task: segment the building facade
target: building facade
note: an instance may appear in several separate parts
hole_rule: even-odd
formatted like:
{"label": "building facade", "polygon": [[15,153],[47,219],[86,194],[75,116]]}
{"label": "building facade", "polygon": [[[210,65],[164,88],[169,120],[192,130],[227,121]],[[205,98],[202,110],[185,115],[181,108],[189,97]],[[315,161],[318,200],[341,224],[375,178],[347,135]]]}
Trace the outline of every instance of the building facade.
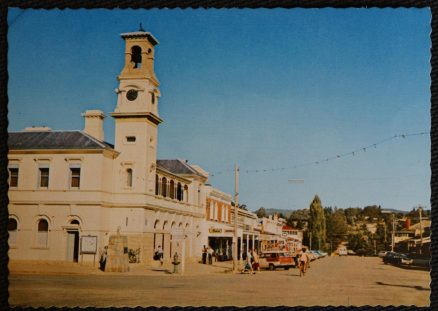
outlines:
{"label": "building facade", "polygon": [[[185,233],[185,253],[187,258],[195,258],[201,251],[203,237],[201,228],[205,218],[205,209],[201,200],[201,189],[208,176],[200,167],[192,166],[182,160],[157,160],[158,127],[162,120],[157,113],[160,95],[159,84],[154,71],[154,49],[158,42],[150,33],[142,31],[121,34],[125,43],[124,66],[118,78],[119,86],[116,90],[117,102],[111,115],[115,123],[115,145],[105,142],[103,129],[104,113],[97,110],[89,110],[84,113],[85,126],[83,131],[53,131],[48,128],[29,128],[21,132],[9,133],[9,210],[10,216],[8,225],[10,250],[9,255],[11,259],[51,260],[92,262],[98,260],[99,253],[108,243],[109,237],[118,231],[128,237],[129,253],[134,255],[135,261],[148,263],[152,261],[154,250],[159,244],[164,250],[164,259],[168,260],[177,249],[172,240],[172,233],[177,229]],[[95,254],[83,251],[86,237],[94,237]]]}

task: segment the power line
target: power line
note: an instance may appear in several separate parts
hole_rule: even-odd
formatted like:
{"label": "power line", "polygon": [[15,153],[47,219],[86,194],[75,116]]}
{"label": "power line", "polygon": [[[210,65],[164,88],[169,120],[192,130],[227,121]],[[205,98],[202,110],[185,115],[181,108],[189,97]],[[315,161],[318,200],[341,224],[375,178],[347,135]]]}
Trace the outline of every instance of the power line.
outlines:
{"label": "power line", "polygon": [[[430,132],[416,132],[418,133],[399,134],[383,139],[379,141],[348,152],[342,153],[337,154],[332,156],[320,158],[319,160],[307,162],[290,166],[284,167],[271,168],[253,169],[244,169],[240,168],[240,172],[248,174],[253,173],[263,173],[295,169],[308,166],[318,165],[322,163],[328,162],[339,159],[344,158],[348,156],[354,156],[360,153],[364,153],[368,150],[377,148],[377,146],[384,144],[396,139],[404,139],[408,137],[416,136],[420,136],[430,134]],[[231,169],[226,169],[210,174],[210,176],[215,176],[234,171]]]}

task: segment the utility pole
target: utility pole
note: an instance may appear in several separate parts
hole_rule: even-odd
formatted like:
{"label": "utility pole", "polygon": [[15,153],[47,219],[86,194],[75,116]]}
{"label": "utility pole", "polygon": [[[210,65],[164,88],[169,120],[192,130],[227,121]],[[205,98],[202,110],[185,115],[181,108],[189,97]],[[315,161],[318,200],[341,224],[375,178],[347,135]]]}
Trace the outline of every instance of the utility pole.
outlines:
{"label": "utility pole", "polygon": [[237,235],[238,227],[238,222],[237,224],[238,218],[238,168],[236,163],[235,165],[235,186],[234,207],[234,229],[233,250],[233,271],[236,272],[238,271],[237,252],[238,254],[238,233]]}
{"label": "utility pole", "polygon": [[392,221],[393,219],[392,224],[392,247],[391,249],[393,253],[394,251],[395,235],[394,236],[395,232],[395,215],[393,212],[392,217],[393,218]]}
{"label": "utility pole", "polygon": [[420,228],[420,251],[419,249],[420,256],[422,253],[423,237],[422,238],[423,233],[422,216],[422,209],[420,205],[418,209],[419,211]]}

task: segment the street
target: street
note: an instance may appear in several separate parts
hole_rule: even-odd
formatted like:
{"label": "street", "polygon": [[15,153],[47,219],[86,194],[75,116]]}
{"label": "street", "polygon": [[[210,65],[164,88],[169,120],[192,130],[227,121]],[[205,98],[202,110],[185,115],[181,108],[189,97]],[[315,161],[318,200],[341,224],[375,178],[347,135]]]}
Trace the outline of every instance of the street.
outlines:
{"label": "street", "polygon": [[10,275],[10,306],[57,307],[66,306],[70,307],[147,306],[274,306],[285,305],[289,306],[366,305],[406,305],[429,306],[430,278],[429,271],[406,269],[383,264],[381,258],[348,256],[349,257],[328,257],[312,262],[310,270],[304,277],[300,277],[297,269],[270,271],[262,271],[254,275],[229,273],[217,269],[202,275],[175,275],[159,272],[155,275],[140,276],[132,275],[50,275],[14,274]]}

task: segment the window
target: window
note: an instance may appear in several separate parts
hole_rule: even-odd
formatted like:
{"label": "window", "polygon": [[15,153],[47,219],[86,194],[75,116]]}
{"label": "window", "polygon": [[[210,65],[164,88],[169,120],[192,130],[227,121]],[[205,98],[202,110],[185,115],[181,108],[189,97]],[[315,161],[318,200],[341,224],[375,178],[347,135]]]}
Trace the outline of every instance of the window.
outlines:
{"label": "window", "polygon": [[178,183],[177,186],[177,199],[178,201],[182,201],[183,197],[182,196],[182,187],[181,183]]}
{"label": "window", "polygon": [[129,167],[126,171],[126,179],[127,177],[126,183],[127,187],[132,187],[133,181],[133,170],[130,168]]}
{"label": "window", "polygon": [[38,223],[37,242],[38,246],[42,246],[46,247],[48,244],[48,224],[47,220],[43,219],[40,219]]}
{"label": "window", "polygon": [[10,246],[16,244],[17,237],[18,225],[17,220],[13,218],[9,218],[8,223],[8,228],[9,238],[8,242]]}
{"label": "window", "polygon": [[134,143],[136,141],[136,137],[134,136],[126,136],[126,142],[130,143]]}
{"label": "window", "polygon": [[155,184],[155,195],[158,195],[159,193],[159,179],[158,175],[156,175]]}
{"label": "window", "polygon": [[210,220],[213,220],[214,216],[214,207],[212,203],[210,201],[209,208],[210,214],[209,216]]}
{"label": "window", "polygon": [[19,171],[18,167],[9,167],[9,186],[12,187],[17,187],[18,185],[18,175]]}
{"label": "window", "polygon": [[79,188],[80,186],[80,175],[81,171],[80,167],[70,167],[70,175],[71,179],[70,184],[71,188]]}
{"label": "window", "polygon": [[151,93],[151,100],[152,104],[155,104],[155,94],[153,93]]}
{"label": "window", "polygon": [[170,183],[169,195],[171,199],[175,199],[175,184],[173,180],[171,180]]}
{"label": "window", "polygon": [[47,167],[40,167],[39,170],[39,187],[44,188],[48,188],[49,184],[49,168]]}
{"label": "window", "polygon": [[162,193],[161,193],[163,197],[166,197],[167,195],[167,180],[164,176],[162,179]]}

